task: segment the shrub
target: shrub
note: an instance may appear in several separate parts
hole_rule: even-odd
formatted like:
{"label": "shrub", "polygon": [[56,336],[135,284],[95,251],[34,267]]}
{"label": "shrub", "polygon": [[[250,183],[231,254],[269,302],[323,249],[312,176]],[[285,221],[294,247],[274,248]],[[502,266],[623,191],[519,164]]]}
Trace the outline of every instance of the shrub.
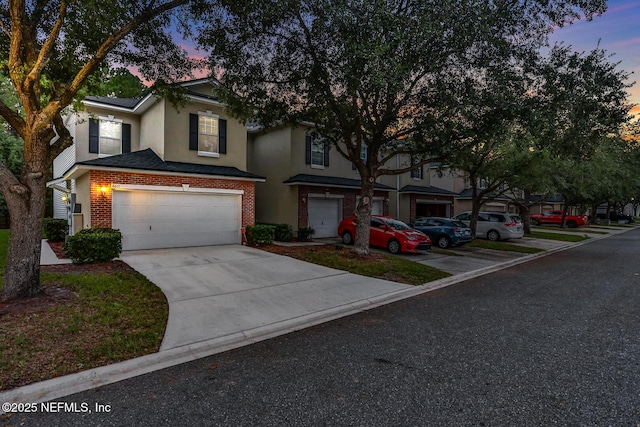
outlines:
{"label": "shrub", "polygon": [[66,219],[48,218],[44,218],[43,223],[43,234],[44,238],[48,240],[53,242],[57,242],[64,241],[68,231],[68,222]]}
{"label": "shrub", "polygon": [[276,227],[272,225],[259,224],[254,226],[247,226],[246,231],[247,241],[249,245],[262,246],[271,244],[273,242],[275,235],[275,229]]}
{"label": "shrub", "polygon": [[298,240],[301,241],[311,241],[312,236],[315,234],[315,230],[311,227],[302,227],[298,229]]}
{"label": "shrub", "polygon": [[66,255],[71,259],[74,264],[80,264],[96,262],[106,262],[119,256],[122,250],[122,236],[119,230],[115,230],[110,228],[92,228],[82,230],[67,239],[65,246]]}
{"label": "shrub", "polygon": [[275,227],[274,236],[274,240],[279,241],[285,242],[289,242],[294,240],[294,234],[292,226],[288,224],[270,224],[266,223],[258,225],[266,225]]}

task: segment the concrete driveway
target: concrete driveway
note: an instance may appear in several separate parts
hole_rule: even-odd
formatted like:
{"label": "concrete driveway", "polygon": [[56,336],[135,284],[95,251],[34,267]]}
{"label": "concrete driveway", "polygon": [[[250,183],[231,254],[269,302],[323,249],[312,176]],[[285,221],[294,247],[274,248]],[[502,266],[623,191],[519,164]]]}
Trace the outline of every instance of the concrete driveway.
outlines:
{"label": "concrete driveway", "polygon": [[222,246],[181,248],[122,252],[121,259],[140,272],[163,290],[169,302],[169,320],[160,351],[236,335],[241,340],[288,328],[298,329],[338,313],[365,307],[375,301],[412,288],[412,286],[357,275],[239,245]]}

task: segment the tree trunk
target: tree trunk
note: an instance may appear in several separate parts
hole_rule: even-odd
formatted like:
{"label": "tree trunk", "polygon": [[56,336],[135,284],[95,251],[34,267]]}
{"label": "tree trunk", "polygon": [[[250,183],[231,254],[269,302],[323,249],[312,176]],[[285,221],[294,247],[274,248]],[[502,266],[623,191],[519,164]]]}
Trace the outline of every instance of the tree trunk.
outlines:
{"label": "tree trunk", "polygon": [[520,205],[520,215],[523,222],[523,225],[525,234],[531,234],[530,208],[529,204],[524,203],[526,204]]}
{"label": "tree trunk", "polygon": [[[32,163],[25,161],[23,168],[19,185],[15,185],[13,190],[4,192],[11,220],[10,231],[4,278],[4,288],[0,294],[0,299],[12,299],[33,296],[41,292],[40,281],[40,261],[42,234],[42,226],[45,209],[46,191],[46,153],[34,150],[28,154]],[[46,147],[48,143],[39,145]]]}
{"label": "tree trunk", "polygon": [[374,194],[374,178],[370,178],[368,179],[363,179],[362,184],[360,198],[358,205],[356,208],[355,215],[357,219],[355,240],[354,244],[353,253],[360,255],[370,255],[370,247],[369,243],[370,239],[370,225],[372,209],[372,202]]}
{"label": "tree trunk", "polygon": [[[472,206],[470,223],[470,227],[472,231],[472,235],[475,236],[476,231],[477,227],[478,217],[481,207],[482,202],[481,197],[478,197],[477,186],[472,184]],[[474,182],[476,181],[471,181]]]}

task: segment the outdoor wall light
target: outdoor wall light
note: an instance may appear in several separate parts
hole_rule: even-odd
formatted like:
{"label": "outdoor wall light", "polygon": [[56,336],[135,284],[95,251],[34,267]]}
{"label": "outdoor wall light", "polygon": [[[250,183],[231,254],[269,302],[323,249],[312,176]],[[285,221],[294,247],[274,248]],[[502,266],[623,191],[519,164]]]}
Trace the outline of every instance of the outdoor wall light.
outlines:
{"label": "outdoor wall light", "polygon": [[66,194],[61,196],[61,200],[66,203],[68,199],[68,197]]}
{"label": "outdoor wall light", "polygon": [[102,195],[105,196],[107,192],[107,188],[106,186],[102,186],[100,189]]}

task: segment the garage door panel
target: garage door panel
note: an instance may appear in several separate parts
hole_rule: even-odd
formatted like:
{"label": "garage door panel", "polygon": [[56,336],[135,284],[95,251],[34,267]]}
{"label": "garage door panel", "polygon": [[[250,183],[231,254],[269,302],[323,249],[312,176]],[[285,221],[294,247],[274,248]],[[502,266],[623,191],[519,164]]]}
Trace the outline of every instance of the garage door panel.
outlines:
{"label": "garage door panel", "polygon": [[191,194],[157,191],[113,191],[113,226],[120,229],[123,234],[123,250],[197,246],[240,243],[241,211],[241,195],[208,194],[204,193]]}
{"label": "garage door panel", "polygon": [[337,236],[337,230],[341,217],[341,199],[309,198],[308,214],[309,224],[315,231],[314,237],[332,237]]}

